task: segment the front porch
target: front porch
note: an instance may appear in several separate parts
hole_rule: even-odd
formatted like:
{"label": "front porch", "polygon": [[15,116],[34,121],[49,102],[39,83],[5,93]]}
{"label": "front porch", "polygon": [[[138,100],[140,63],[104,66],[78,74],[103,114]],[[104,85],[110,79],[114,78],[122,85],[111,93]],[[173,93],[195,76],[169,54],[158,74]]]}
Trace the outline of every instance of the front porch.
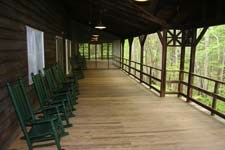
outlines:
{"label": "front porch", "polygon": [[[63,138],[62,139],[61,144],[63,149],[68,150],[116,150],[144,150],[142,149],[151,150],[204,150],[224,150],[225,144],[224,138],[225,136],[225,124],[211,116],[178,98],[171,96],[165,98],[161,98],[129,77],[123,72],[119,70],[89,70],[85,72],[86,78],[80,81],[80,90],[81,94],[79,98],[79,105],[77,105],[77,117],[71,119],[73,127],[66,130],[71,134]],[[13,150],[26,149],[27,147],[26,142],[19,139],[19,136],[10,149]],[[54,150],[55,146],[50,147],[40,148],[40,150]]]}

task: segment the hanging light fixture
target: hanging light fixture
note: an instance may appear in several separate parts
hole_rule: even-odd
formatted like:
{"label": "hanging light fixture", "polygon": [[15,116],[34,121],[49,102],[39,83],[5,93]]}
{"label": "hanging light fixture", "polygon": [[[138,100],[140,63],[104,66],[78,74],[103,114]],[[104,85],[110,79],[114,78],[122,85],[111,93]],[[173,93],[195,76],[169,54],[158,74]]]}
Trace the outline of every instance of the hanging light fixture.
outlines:
{"label": "hanging light fixture", "polygon": [[101,19],[99,22],[95,27],[95,29],[97,29],[102,30],[108,28],[102,23]]}
{"label": "hanging light fixture", "polygon": [[136,2],[147,2],[151,0],[149,0],[133,0]]}
{"label": "hanging light fixture", "polygon": [[[107,28],[102,22],[103,12],[104,14],[104,9],[101,9],[104,7],[100,6],[99,9],[99,22],[96,24],[95,29],[97,29],[102,30]],[[102,0],[100,0],[101,5],[102,4]]]}
{"label": "hanging light fixture", "polygon": [[101,35],[95,34],[93,34],[92,37],[99,37]]}

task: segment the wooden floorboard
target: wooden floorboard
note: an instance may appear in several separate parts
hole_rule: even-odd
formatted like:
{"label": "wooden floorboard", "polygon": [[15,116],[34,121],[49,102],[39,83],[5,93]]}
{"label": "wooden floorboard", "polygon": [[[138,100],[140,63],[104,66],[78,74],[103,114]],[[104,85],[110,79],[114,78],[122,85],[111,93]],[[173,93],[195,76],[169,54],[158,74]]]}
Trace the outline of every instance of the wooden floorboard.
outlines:
{"label": "wooden floorboard", "polygon": [[[225,124],[208,115],[179,99],[175,97],[171,97],[161,98],[142,86],[122,72],[118,70],[91,70],[86,72],[86,79],[80,81],[80,88],[81,94],[79,98],[79,105],[77,105],[77,117],[70,119],[74,126],[66,130],[71,134],[63,138],[62,137],[61,145],[66,150],[225,150]],[[11,147],[11,149],[17,150],[26,149],[26,145],[24,141],[17,139]],[[54,145],[50,147],[40,148],[40,150],[52,150],[56,149]]]}

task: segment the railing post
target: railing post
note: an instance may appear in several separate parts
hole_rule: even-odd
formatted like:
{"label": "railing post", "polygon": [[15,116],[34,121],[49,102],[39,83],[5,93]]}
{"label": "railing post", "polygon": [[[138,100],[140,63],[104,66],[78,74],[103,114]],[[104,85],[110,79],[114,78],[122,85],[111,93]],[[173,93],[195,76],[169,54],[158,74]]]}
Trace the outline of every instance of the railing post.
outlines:
{"label": "railing post", "polygon": [[[216,95],[218,94],[219,84],[217,81],[215,81],[214,92],[215,95],[213,96],[212,109],[215,110],[216,108],[216,101],[217,103]],[[214,115],[214,111],[213,112],[212,110],[211,115]]]}

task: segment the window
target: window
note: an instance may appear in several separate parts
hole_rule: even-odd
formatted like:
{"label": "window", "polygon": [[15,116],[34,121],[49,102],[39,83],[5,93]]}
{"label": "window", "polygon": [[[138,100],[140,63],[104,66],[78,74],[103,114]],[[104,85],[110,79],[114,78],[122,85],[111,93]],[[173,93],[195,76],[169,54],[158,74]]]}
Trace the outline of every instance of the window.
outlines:
{"label": "window", "polygon": [[83,44],[79,44],[79,52],[81,56],[84,56],[84,44],[82,43]]}
{"label": "window", "polygon": [[108,57],[108,44],[107,43],[103,43],[103,48],[102,51],[103,49],[102,56],[103,54],[102,58],[104,59],[107,59]]}
{"label": "window", "polygon": [[112,59],[113,53],[113,44],[112,43],[108,43],[108,47],[109,55],[109,59]]}
{"label": "window", "polygon": [[84,55],[87,60],[89,57],[89,44],[88,43],[84,43]]}
{"label": "window", "polygon": [[39,70],[43,70],[43,69],[45,66],[44,49],[44,33],[41,31],[35,29],[28,26],[26,26],[27,38],[27,44],[28,62],[29,84],[33,84],[32,83],[31,73],[35,73],[34,74],[38,73]]}
{"label": "window", "polygon": [[70,62],[72,56],[71,45],[71,40],[66,39],[65,43],[66,43],[65,55],[66,61],[66,74],[69,74],[71,71],[72,70],[71,63],[70,64],[71,60]]}
{"label": "window", "polygon": [[95,56],[96,52],[96,45],[94,44],[90,44],[90,59],[92,59],[92,60],[96,58]]}
{"label": "window", "polygon": [[89,59],[89,44],[87,43],[80,43],[79,46],[79,51],[80,55],[86,57],[84,58]]}
{"label": "window", "polygon": [[101,44],[97,44],[96,47],[97,48],[96,51],[96,57],[97,59],[101,59],[102,57],[102,49],[100,48],[102,48]]}
{"label": "window", "polygon": [[61,66],[63,69],[64,71],[64,53],[63,42],[63,38],[59,36],[56,36],[56,62],[61,65]]}

